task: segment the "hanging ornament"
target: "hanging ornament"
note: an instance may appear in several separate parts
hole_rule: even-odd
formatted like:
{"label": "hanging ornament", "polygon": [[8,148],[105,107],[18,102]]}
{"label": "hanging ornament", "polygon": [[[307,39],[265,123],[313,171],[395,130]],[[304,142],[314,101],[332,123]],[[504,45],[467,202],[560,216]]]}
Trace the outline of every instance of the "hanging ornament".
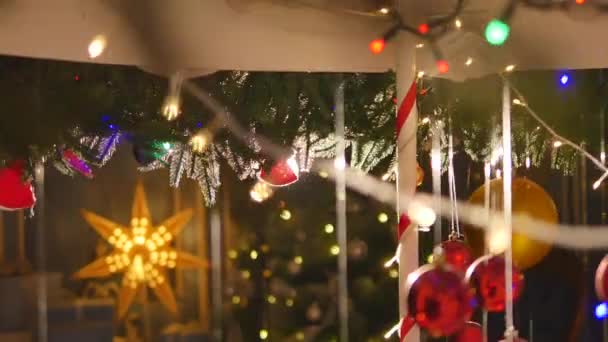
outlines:
{"label": "hanging ornament", "polygon": [[601,301],[608,301],[608,255],[603,258],[598,267],[596,271],[595,278],[595,287],[596,293],[598,297]]}
{"label": "hanging ornament", "polygon": [[472,262],[473,260],[472,254],[469,248],[463,241],[456,239],[451,239],[441,243],[440,246],[442,251],[442,255],[443,259],[446,264],[451,266],[455,271],[463,275]]}
{"label": "hanging ornament", "polygon": [[[557,223],[558,215],[555,204],[549,195],[537,184],[525,178],[514,178],[512,182],[512,210],[514,215],[525,214],[535,219],[545,221],[549,223]],[[520,269],[525,270],[539,263],[550,251],[551,245],[532,239],[522,234],[514,232],[512,236],[513,262]],[[485,234],[482,230],[466,227],[467,240],[475,256],[482,256],[486,250],[486,244],[490,247],[502,246],[506,248],[506,243],[500,243],[508,238],[500,226],[500,222],[496,222],[496,227],[490,227],[490,234]],[[501,178],[490,181],[490,195],[495,198],[495,202],[498,209],[503,208],[503,183]],[[470,196],[469,203],[483,205],[485,189],[483,185]],[[498,249],[491,250],[494,254],[502,252]]]}
{"label": "hanging ornament", "polygon": [[280,187],[287,186],[296,182],[299,178],[299,168],[293,156],[288,159],[280,161],[276,163],[268,170],[262,169],[259,174],[258,178],[268,184],[275,187]]}
{"label": "hanging ornament", "polygon": [[421,267],[407,276],[406,294],[409,315],[415,320],[419,327],[427,331],[432,337],[448,336],[460,331],[472,315],[471,298],[471,291],[462,280],[461,276],[454,272],[435,265],[428,264]]}
{"label": "hanging ornament", "polygon": [[454,335],[447,340],[450,342],[483,342],[483,331],[481,325],[475,322],[470,321],[465,324],[464,328]]}
{"label": "hanging ornament", "polygon": [[421,165],[417,164],[416,175],[416,184],[417,186],[421,186],[423,184],[424,178],[424,170],[419,166]]}
{"label": "hanging ornament", "polygon": [[34,206],[36,200],[32,186],[29,180],[25,180],[24,160],[16,160],[6,167],[0,169],[0,209],[5,210],[16,210],[30,208]]}
{"label": "hanging ornament", "polygon": [[135,160],[143,167],[147,166],[154,162],[158,160],[171,151],[172,144],[170,142],[154,141],[147,142],[133,142],[133,152]]}
{"label": "hanging ornament", "polygon": [[65,149],[62,153],[62,159],[65,164],[72,170],[78,173],[86,178],[92,179],[94,176],[91,168],[86,162],[70,149]]}
{"label": "hanging ornament", "polygon": [[[486,310],[490,312],[497,312],[504,311],[505,307],[506,294],[505,287],[505,261],[503,256],[495,255],[487,255],[479,258],[473,262],[467,271],[465,279],[468,284],[474,289],[479,304]],[[513,273],[513,301],[518,299],[523,289],[524,283],[524,275],[513,265],[512,275]]]}
{"label": "hanging ornament", "polygon": [[99,166],[104,166],[111,158],[115,152],[122,138],[122,134],[110,123],[110,129],[114,132],[108,136],[103,137],[101,136],[86,136],[80,138],[80,143],[84,148],[88,149],[91,154],[95,155],[95,163]]}
{"label": "hanging ornament", "polygon": [[182,232],[183,228],[189,221],[192,215],[192,209],[184,210],[169,218],[157,226],[153,226],[143,184],[139,183],[136,187],[134,200],[132,208],[132,217],[129,227],[111,221],[83,209],[83,217],[114,249],[108,255],[101,257],[79,270],[74,276],[79,279],[98,278],[103,278],[123,273],[122,285],[119,295],[117,314],[119,319],[124,318],[139,291],[146,286],[152,289],[163,305],[175,315],[178,311],[177,303],[170,284],[168,271],[172,269],[195,268],[202,268],[206,266],[205,262],[197,257],[176,249],[172,247],[172,242]]}

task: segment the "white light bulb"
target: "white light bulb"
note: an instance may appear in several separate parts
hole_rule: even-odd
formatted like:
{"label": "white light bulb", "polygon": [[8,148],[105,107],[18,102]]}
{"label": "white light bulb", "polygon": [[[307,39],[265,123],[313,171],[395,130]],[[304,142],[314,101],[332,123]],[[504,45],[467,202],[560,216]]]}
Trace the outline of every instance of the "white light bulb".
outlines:
{"label": "white light bulb", "polygon": [[515,65],[511,64],[512,65],[508,65],[505,67],[505,71],[507,72],[511,72],[515,69]]}
{"label": "white light bulb", "polygon": [[162,109],[162,113],[165,118],[170,121],[176,119],[180,113],[180,102],[178,97],[176,96],[168,96],[166,99]]}
{"label": "white light bulb", "polygon": [[422,228],[427,228],[431,226],[435,223],[437,217],[435,211],[427,206],[421,205],[417,203],[412,203],[408,209],[408,216]]}
{"label": "white light bulb", "polygon": [[461,20],[457,18],[454,23],[456,28],[458,29],[462,28],[462,22]]}
{"label": "white light bulb", "polygon": [[189,143],[191,147],[193,152],[198,153],[200,153],[204,151],[207,146],[209,141],[208,137],[208,133],[206,131],[202,131],[196,134],[197,135],[192,136]]}
{"label": "white light bulb", "polygon": [[486,238],[486,242],[489,252],[495,254],[503,253],[507,249],[508,245],[508,239],[510,238],[507,233],[503,222],[497,220],[492,227],[488,233]]}
{"label": "white light bulb", "polygon": [[558,148],[562,146],[564,144],[561,141],[557,140],[553,143],[553,147],[556,148]]}
{"label": "white light bulb", "polygon": [[250,192],[250,196],[253,201],[260,203],[266,200],[270,197],[271,197],[273,193],[273,189],[267,184],[265,182],[259,181],[251,188]]}
{"label": "white light bulb", "polygon": [[465,60],[465,65],[468,66],[469,66],[473,63],[473,59],[472,57],[468,57],[466,61]]}
{"label": "white light bulb", "polygon": [[334,161],[334,165],[336,169],[340,170],[344,170],[346,167],[346,162],[344,158],[336,158]]}
{"label": "white light bulb", "polygon": [[90,58],[93,59],[99,57],[104,51],[106,47],[107,41],[106,43],[106,39],[103,35],[99,35],[94,37],[91,41],[88,46],[88,53]]}

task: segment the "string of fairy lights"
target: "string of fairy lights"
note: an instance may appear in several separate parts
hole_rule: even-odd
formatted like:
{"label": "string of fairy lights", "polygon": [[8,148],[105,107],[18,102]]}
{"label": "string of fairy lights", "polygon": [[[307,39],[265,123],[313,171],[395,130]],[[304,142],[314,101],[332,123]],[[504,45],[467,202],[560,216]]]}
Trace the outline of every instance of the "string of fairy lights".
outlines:
{"label": "string of fairy lights", "polygon": [[[404,22],[397,12],[387,7],[380,8],[378,13],[393,17],[394,25],[379,38],[372,41],[369,46],[372,53],[379,54],[383,52],[387,43],[393,39],[402,31],[415,35],[423,41],[417,47],[428,45],[435,59],[438,72],[443,75],[449,71],[450,65],[443,55],[437,43],[438,39],[453,29],[461,29],[464,25],[461,15],[465,4],[465,0],[458,0],[454,8],[448,15],[430,20],[414,26]],[[484,31],[485,40],[492,46],[501,46],[509,39],[511,31],[510,21],[516,9],[520,5],[549,10],[570,10],[577,7],[589,6],[602,11],[608,10],[608,1],[574,0],[546,1],[536,0],[508,1],[500,14],[487,22]],[[183,79],[181,74],[177,73],[171,76],[169,90],[161,110],[162,115],[169,121],[174,120],[180,115],[180,96]],[[190,137],[190,145],[193,151],[202,152],[212,140],[210,132],[201,130]],[[107,47],[107,37],[99,35],[93,38],[88,48],[90,59],[98,58]],[[272,193],[272,188],[259,181],[251,194],[253,200],[260,202],[268,198]],[[413,220],[427,223],[421,226],[431,226],[437,215],[429,208],[420,208],[425,217]],[[608,176],[608,170],[604,165],[605,154],[600,162],[591,155],[592,160],[596,165],[600,163],[605,173],[592,185],[596,189]],[[251,260],[257,260],[261,252],[266,254],[268,246],[264,245],[258,250],[252,249],[246,252]],[[389,260],[385,265],[391,278],[398,278],[398,271],[393,267],[393,261],[397,261],[396,257]],[[569,141],[554,132],[555,139],[552,147],[558,148]],[[293,217],[289,209],[281,209],[279,215],[282,220],[289,221]],[[335,230],[334,224],[328,223],[321,227],[326,234],[333,234]],[[270,333],[267,328],[259,330],[259,339],[264,340],[269,339]],[[268,294],[265,300],[270,304],[278,304],[277,294]],[[339,246],[334,244],[329,247],[329,254],[335,256],[341,253]],[[390,217],[385,213],[378,213],[378,222],[387,223]],[[233,294],[231,301],[234,305],[242,305],[242,297]],[[298,265],[304,264],[302,255],[294,255],[293,262]],[[241,269],[241,276],[245,279],[251,278],[251,270]],[[235,250],[228,250],[229,259],[236,259],[240,253]],[[516,98],[512,103],[530,110],[525,103]],[[294,305],[294,298],[285,298],[284,305],[290,307]],[[561,84],[566,85],[570,78],[565,73],[560,79]],[[515,69],[515,65],[507,65],[504,70],[509,73]],[[301,331],[295,335],[297,340],[304,340],[305,336]],[[583,154],[585,150],[573,143],[571,146]],[[470,56],[464,63],[468,66],[474,62]],[[265,277],[270,276],[269,269],[263,271]],[[392,328],[385,337],[388,338],[396,328]],[[420,71],[418,77],[424,76],[424,72]],[[345,165],[336,165],[343,168]]]}
{"label": "string of fairy lights", "polygon": [[[386,15],[390,15],[393,19],[394,23],[382,36],[371,41],[369,45],[370,51],[375,54],[379,54],[383,52],[388,42],[392,40],[402,31],[412,34],[422,41],[416,45],[418,49],[428,44],[436,61],[437,71],[441,74],[446,74],[450,69],[449,61],[445,59],[437,43],[440,38],[452,30],[461,30],[464,24],[461,15],[465,4],[465,0],[458,0],[453,9],[448,15],[436,18],[414,25],[405,22],[398,12],[388,7],[382,7],[378,12]],[[493,46],[502,46],[509,39],[511,32],[510,22],[516,10],[520,5],[542,10],[560,10],[564,11],[577,10],[585,8],[592,8],[599,11],[608,11],[608,1],[601,0],[509,0],[499,15],[489,20],[485,26],[483,34],[487,43]],[[507,65],[504,71],[509,72],[515,70],[515,65]],[[473,57],[468,57],[465,62],[466,67],[473,63]],[[563,82],[568,83],[567,77]]]}

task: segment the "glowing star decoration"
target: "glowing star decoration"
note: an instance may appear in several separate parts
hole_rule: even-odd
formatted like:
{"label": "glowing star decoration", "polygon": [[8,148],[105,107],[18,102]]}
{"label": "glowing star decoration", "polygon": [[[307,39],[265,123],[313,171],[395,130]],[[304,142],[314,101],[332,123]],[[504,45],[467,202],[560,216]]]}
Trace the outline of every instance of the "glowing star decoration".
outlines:
{"label": "glowing star decoration", "polygon": [[119,273],[123,273],[122,286],[119,294],[117,314],[119,319],[124,317],[138,292],[144,286],[151,288],[164,306],[173,314],[177,314],[177,305],[175,297],[169,283],[168,270],[176,268],[201,268],[206,266],[205,262],[196,256],[176,250],[170,245],[173,240],[181,231],[192,215],[192,209],[184,210],[169,218],[157,226],[153,226],[143,184],[139,183],[136,187],[130,227],[124,226],[82,209],[83,218],[115,249],[109,254],[94,261],[77,272],[74,276],[79,279],[108,277]]}

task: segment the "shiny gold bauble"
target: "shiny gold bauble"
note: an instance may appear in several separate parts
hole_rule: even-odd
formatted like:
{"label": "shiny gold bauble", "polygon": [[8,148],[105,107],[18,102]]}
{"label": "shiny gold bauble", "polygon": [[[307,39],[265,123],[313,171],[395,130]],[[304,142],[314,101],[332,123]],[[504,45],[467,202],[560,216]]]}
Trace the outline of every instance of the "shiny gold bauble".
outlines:
{"label": "shiny gold bauble", "polygon": [[[535,219],[545,221],[551,223],[557,223],[558,219],[558,215],[555,203],[549,195],[537,184],[525,178],[515,178],[512,182],[512,208],[513,214],[526,214]],[[532,267],[541,261],[550,251],[551,245],[532,239],[524,235],[514,232],[512,239],[513,260],[516,266],[522,270]],[[484,231],[471,227],[466,227],[466,238],[474,254],[480,256],[484,254],[485,250],[485,235]],[[503,205],[503,183],[502,179],[495,179],[490,182],[490,190],[491,198],[494,198],[494,207],[502,211]],[[480,205],[484,204],[485,185],[483,185],[472,194],[469,200],[470,203]]]}

